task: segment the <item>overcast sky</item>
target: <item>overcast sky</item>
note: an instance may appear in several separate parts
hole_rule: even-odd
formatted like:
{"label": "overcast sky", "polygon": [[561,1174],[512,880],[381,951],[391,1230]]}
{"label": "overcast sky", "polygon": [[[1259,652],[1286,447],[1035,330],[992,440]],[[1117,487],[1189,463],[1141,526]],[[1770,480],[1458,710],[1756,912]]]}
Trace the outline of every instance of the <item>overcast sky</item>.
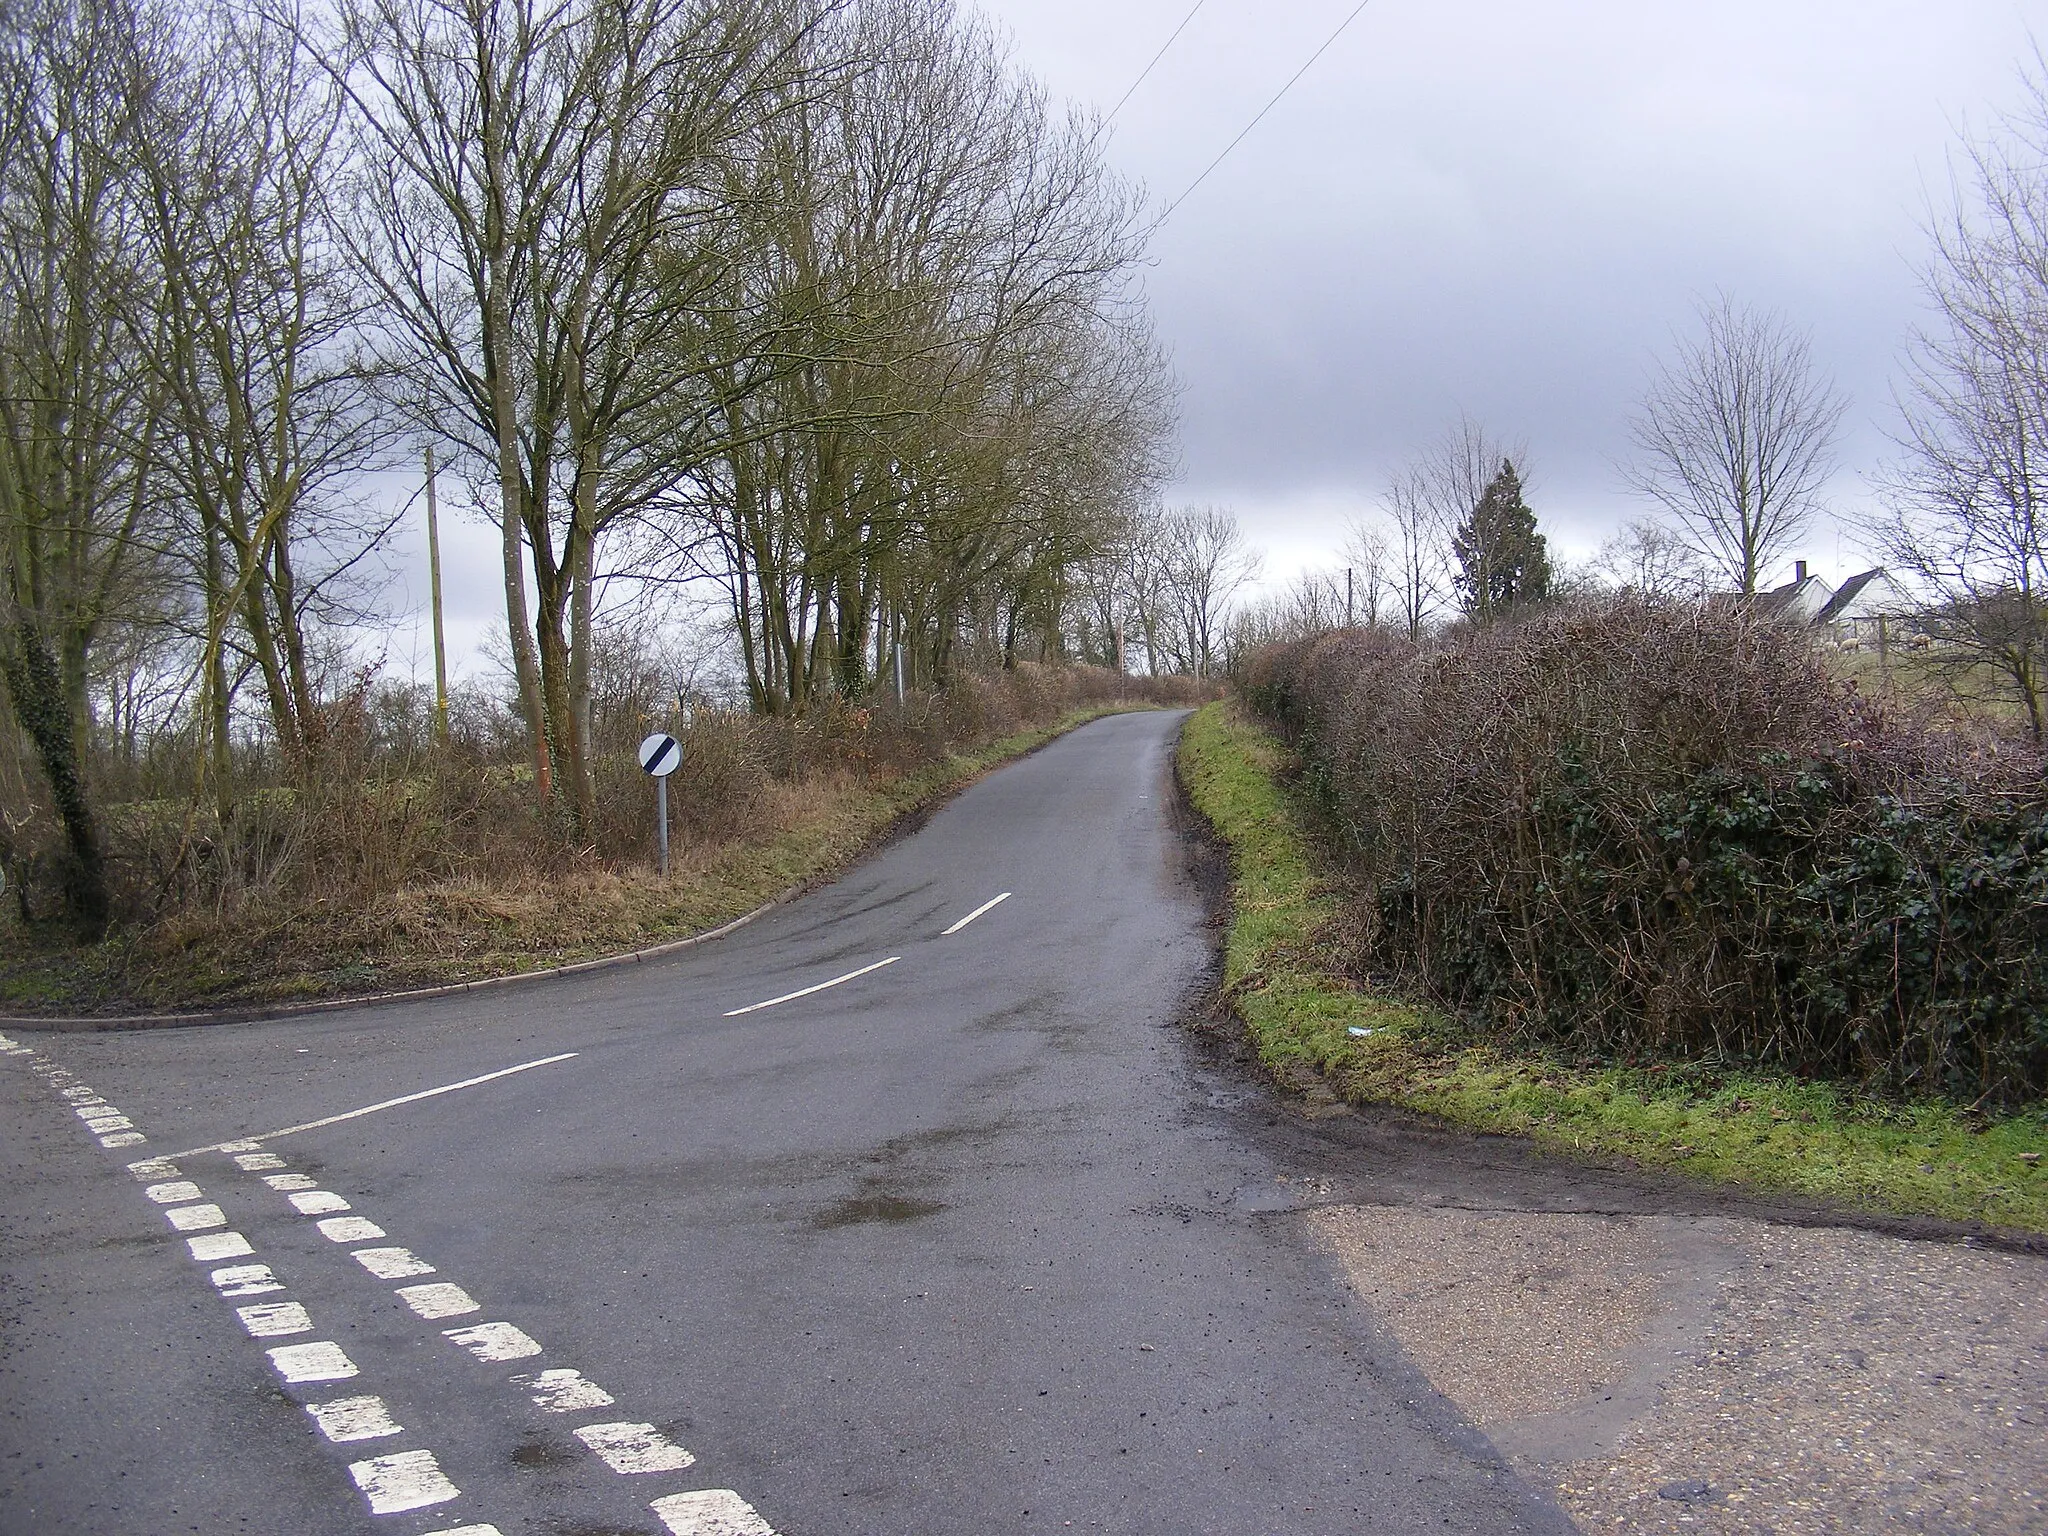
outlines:
{"label": "overcast sky", "polygon": [[[1813,333],[1815,356],[1851,400],[1832,499],[1853,508],[1887,447],[1890,373],[1919,306],[1914,274],[1929,199],[1941,197],[1958,135],[2016,104],[2018,66],[2048,29],[2047,0],[1570,0],[1372,0],[1342,37],[1161,229],[1145,283],[1184,390],[1177,499],[1229,505],[1268,553],[1273,578],[1334,558],[1346,520],[1369,507],[1397,465],[1462,412],[1530,450],[1530,501],[1557,547],[1583,558],[1637,508],[1615,484],[1627,415],[1655,358],[1706,292],[1779,309]],[[1209,0],[1115,120],[1107,141],[1111,162],[1165,205],[1180,194],[1330,34],[1357,0]],[[1107,113],[1187,13],[1194,0],[986,0],[984,6],[1053,95]],[[478,641],[503,626],[494,531],[459,514],[444,518],[452,649],[470,669]],[[1863,568],[1854,546],[1818,528],[1802,552],[1823,575]],[[430,676],[432,654],[417,618],[390,634],[391,660]],[[396,553],[414,615],[425,607],[424,556],[414,531]]]}
{"label": "overcast sky", "polygon": [[[1529,500],[1557,543],[1582,556],[1637,509],[1615,483],[1627,416],[1654,359],[1708,291],[1779,309],[1813,333],[1815,357],[1852,401],[1833,498],[1846,507],[1867,497],[1864,475],[1886,454],[1890,373],[1919,305],[1914,275],[1929,196],[1940,196],[1958,134],[2017,104],[2018,65],[2048,33],[2048,0],[1566,0],[1372,0],[1342,37],[1161,229],[1146,285],[1183,386],[1182,471],[1172,497],[1232,505],[1279,572],[1330,557],[1346,517],[1367,506],[1402,460],[1464,410],[1501,437],[1527,440],[1533,471]],[[1185,188],[1347,15],[1357,0],[1205,0],[1190,25],[1115,120],[1108,155],[1165,205]],[[1107,112],[1189,11],[1194,0],[988,0],[983,8],[1013,34],[1019,59],[1058,95]],[[1804,552],[1824,575],[1836,571],[1835,533],[1817,529]]]}

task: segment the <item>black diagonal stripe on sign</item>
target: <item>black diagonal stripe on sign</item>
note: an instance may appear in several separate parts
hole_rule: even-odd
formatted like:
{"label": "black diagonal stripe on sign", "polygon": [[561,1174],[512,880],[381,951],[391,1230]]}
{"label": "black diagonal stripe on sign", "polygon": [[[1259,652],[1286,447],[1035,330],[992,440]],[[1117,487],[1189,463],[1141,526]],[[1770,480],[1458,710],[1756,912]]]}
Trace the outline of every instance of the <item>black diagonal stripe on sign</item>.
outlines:
{"label": "black diagonal stripe on sign", "polygon": [[643,766],[649,774],[656,774],[660,768],[671,756],[679,750],[677,741],[672,737],[667,737]]}

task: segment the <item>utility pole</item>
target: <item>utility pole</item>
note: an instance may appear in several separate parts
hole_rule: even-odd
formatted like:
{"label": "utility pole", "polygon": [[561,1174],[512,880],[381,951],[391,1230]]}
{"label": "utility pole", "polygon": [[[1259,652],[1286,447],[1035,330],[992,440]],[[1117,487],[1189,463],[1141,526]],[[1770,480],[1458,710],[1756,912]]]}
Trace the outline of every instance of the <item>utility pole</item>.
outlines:
{"label": "utility pole", "polygon": [[427,527],[430,568],[432,627],[435,661],[436,741],[445,746],[448,740],[448,702],[440,557],[438,539],[435,455],[430,441],[425,450]]}

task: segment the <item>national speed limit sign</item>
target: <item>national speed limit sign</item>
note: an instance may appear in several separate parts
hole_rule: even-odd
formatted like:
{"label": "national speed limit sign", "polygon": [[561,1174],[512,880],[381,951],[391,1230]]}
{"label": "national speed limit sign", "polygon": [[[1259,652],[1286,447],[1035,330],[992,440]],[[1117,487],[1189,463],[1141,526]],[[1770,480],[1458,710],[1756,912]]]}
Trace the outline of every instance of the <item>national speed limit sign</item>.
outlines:
{"label": "national speed limit sign", "polygon": [[657,778],[664,778],[675,770],[681,759],[681,748],[677,738],[666,733],[654,733],[646,737],[637,749],[640,765],[647,774]]}

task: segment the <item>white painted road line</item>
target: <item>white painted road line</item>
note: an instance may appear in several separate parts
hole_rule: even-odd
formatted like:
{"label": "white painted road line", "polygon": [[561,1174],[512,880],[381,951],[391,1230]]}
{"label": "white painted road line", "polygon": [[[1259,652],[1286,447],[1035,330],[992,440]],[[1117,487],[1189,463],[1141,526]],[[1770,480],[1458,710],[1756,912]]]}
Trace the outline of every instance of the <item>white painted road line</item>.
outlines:
{"label": "white painted road line", "polygon": [[223,1296],[244,1296],[268,1293],[284,1289],[283,1285],[276,1280],[269,1266],[258,1264],[222,1268],[214,1271],[209,1278]]}
{"label": "white painted road line", "polygon": [[437,1282],[398,1288],[396,1293],[416,1315],[428,1320],[463,1315],[481,1310],[480,1305],[457,1285]]}
{"label": "white painted road line", "polygon": [[572,1369],[549,1369],[533,1375],[513,1375],[512,1382],[527,1389],[535,1405],[545,1412],[566,1413],[611,1406],[615,1400],[610,1394]]}
{"label": "white painted road line", "polygon": [[170,1208],[164,1213],[172,1226],[178,1231],[187,1233],[203,1231],[225,1226],[225,1216],[218,1205],[209,1203]]}
{"label": "white painted road line", "polygon": [[444,1476],[430,1451],[420,1450],[392,1454],[350,1464],[350,1474],[367,1499],[371,1513],[380,1515],[404,1512],[446,1502],[459,1496],[459,1490]]}
{"label": "white painted road line", "polygon": [[359,1216],[338,1216],[324,1219],[316,1223],[318,1230],[331,1241],[345,1244],[385,1237],[386,1233],[372,1222]]}
{"label": "white painted road line", "polygon": [[773,1528],[744,1500],[733,1490],[705,1490],[669,1496],[655,1501],[650,1507],[674,1536],[778,1536]]}
{"label": "white painted road line", "polygon": [[375,1396],[361,1396],[320,1404],[306,1404],[306,1409],[326,1437],[332,1442],[343,1443],[395,1436],[404,1431],[392,1418],[382,1399]]}
{"label": "white painted road line", "polygon": [[312,1189],[316,1187],[315,1182],[311,1177],[303,1174],[287,1172],[267,1175],[262,1178],[267,1187],[281,1192]]}
{"label": "white painted road line", "polygon": [[99,1140],[101,1147],[112,1150],[134,1146],[146,1142],[147,1137],[138,1131],[129,1130],[101,1136]]}
{"label": "white painted road line", "polygon": [[283,1159],[274,1153],[258,1152],[237,1154],[233,1160],[242,1171],[255,1172],[270,1169],[282,1169],[285,1165]]}
{"label": "white painted road line", "polygon": [[569,1052],[543,1058],[369,1105],[358,1109],[228,1142],[212,1144],[172,1155],[180,1157],[216,1152],[254,1150],[261,1143],[283,1136],[325,1127],[411,1103],[475,1086],[539,1067],[572,1059],[579,1053]]}
{"label": "white painted road line", "polygon": [[255,1252],[246,1238],[238,1232],[229,1231],[191,1237],[186,1240],[192,1257],[197,1262],[212,1262],[251,1255]]}
{"label": "white painted road line", "polygon": [[444,1330],[444,1336],[461,1346],[481,1362],[492,1363],[529,1357],[541,1353],[541,1346],[517,1327],[506,1323],[487,1323],[465,1328]]}
{"label": "white painted road line", "polygon": [[408,1250],[401,1247],[353,1249],[350,1255],[369,1272],[380,1279],[400,1279],[436,1273],[434,1267],[420,1260]]}
{"label": "white painted road line", "polygon": [[465,1526],[460,1528],[431,1533],[427,1536],[501,1536],[499,1529],[493,1525],[481,1524]]}
{"label": "white painted road line", "polygon": [[128,1171],[139,1181],[147,1183],[151,1181],[177,1179],[181,1172],[174,1163],[167,1159],[153,1158],[128,1163]]}
{"label": "white painted road line", "polygon": [[941,936],[950,936],[958,932],[989,911],[1010,897],[1011,892],[1003,892],[966,915],[942,931]]}
{"label": "white painted road line", "polygon": [[307,1191],[291,1193],[287,1198],[296,1210],[305,1215],[322,1215],[334,1212],[346,1211],[352,1208],[348,1201],[329,1191],[315,1189]]}
{"label": "white painted road line", "polygon": [[682,1470],[694,1464],[695,1458],[686,1450],[672,1442],[651,1424],[623,1422],[580,1426],[571,1432],[616,1472],[625,1475]]}
{"label": "white painted road line", "polygon": [[725,1013],[725,1017],[736,1017],[769,1008],[820,992],[858,978],[897,962],[901,956],[891,956],[881,961],[824,982]]}
{"label": "white painted road line", "polygon": [[296,1302],[254,1304],[236,1308],[238,1315],[252,1337],[281,1337],[312,1331],[312,1322],[304,1306]]}
{"label": "white painted road line", "polygon": [[174,1204],[199,1200],[202,1194],[197,1184],[186,1180],[177,1180],[149,1185],[144,1191],[146,1197],[157,1204]]}
{"label": "white painted road line", "polygon": [[346,1379],[358,1375],[358,1369],[337,1344],[322,1342],[275,1347],[266,1351],[274,1367],[287,1383],[314,1382]]}

